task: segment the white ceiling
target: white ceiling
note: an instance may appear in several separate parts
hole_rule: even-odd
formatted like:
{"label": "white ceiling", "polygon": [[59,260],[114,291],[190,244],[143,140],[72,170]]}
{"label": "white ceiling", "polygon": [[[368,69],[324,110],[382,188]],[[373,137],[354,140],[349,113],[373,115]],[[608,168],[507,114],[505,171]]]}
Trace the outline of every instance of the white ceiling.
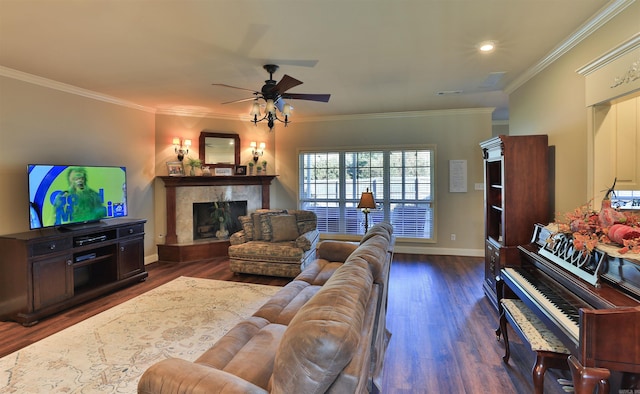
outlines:
{"label": "white ceiling", "polygon": [[[16,70],[163,112],[193,111],[225,116],[247,116],[251,102],[221,105],[222,102],[251,97],[249,92],[210,85],[220,83],[258,90],[269,76],[261,67],[268,62],[280,65],[276,80],[287,74],[305,83],[289,91],[293,93],[331,93],[329,103],[293,100],[293,116],[307,117],[475,107],[496,107],[495,119],[507,119],[507,91],[526,77],[558,48],[584,33],[595,16],[607,14],[617,0],[197,0],[0,0],[0,66],[4,74]],[[497,48],[492,54],[480,54],[475,45],[484,40],[496,40]],[[505,73],[493,84],[486,84],[492,73]],[[437,95],[440,91],[463,91],[457,94]]]}

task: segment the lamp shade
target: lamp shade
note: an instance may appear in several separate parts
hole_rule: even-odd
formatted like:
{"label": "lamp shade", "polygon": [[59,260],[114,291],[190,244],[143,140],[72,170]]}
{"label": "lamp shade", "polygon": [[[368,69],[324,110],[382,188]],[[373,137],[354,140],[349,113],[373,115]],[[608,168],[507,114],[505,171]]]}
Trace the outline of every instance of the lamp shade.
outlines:
{"label": "lamp shade", "polygon": [[251,116],[260,116],[260,107],[258,102],[256,101],[254,101],[252,105],[252,107],[250,113]]}
{"label": "lamp shade", "polygon": [[358,208],[374,209],[377,208],[372,192],[369,192],[369,191],[368,187],[366,191],[362,193],[359,203],[357,207]]}
{"label": "lamp shade", "polygon": [[266,105],[265,111],[272,114],[275,113],[275,105],[273,100],[272,99],[268,99]]}

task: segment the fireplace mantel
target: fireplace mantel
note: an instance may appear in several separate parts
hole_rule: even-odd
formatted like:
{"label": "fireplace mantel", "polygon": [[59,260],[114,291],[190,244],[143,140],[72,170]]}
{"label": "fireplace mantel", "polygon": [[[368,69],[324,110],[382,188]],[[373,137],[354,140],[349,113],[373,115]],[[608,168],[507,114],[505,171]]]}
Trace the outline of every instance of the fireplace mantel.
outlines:
{"label": "fireplace mantel", "polygon": [[161,176],[158,178],[162,179],[166,187],[197,186],[240,185],[264,185],[269,186],[271,182],[277,175],[240,175],[238,176]]}
{"label": "fireplace mantel", "polygon": [[166,193],[166,218],[167,222],[166,237],[166,244],[174,244],[178,242],[176,230],[176,188],[181,187],[216,186],[256,185],[262,186],[261,190],[262,208],[268,209],[270,206],[270,185],[272,181],[277,175],[242,175],[240,176],[158,176],[164,182]]}

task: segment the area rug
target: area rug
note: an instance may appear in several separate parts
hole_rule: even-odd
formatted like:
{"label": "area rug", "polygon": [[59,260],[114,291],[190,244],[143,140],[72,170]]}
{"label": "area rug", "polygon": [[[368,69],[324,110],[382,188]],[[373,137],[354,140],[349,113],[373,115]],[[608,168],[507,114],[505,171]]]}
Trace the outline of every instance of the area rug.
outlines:
{"label": "area rug", "polygon": [[136,393],[139,378],[148,367],[161,360],[172,357],[193,361],[236,324],[256,311],[267,299],[278,291],[280,287],[184,277],[180,277],[139,296],[0,359],[0,393]]}

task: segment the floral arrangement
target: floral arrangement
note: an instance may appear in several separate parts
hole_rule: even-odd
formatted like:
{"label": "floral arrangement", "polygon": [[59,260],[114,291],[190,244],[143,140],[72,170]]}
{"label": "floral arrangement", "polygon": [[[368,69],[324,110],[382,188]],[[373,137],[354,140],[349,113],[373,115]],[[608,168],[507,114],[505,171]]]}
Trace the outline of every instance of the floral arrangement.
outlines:
{"label": "floral arrangement", "polygon": [[640,216],[630,212],[621,212],[611,207],[611,202],[609,195],[613,193],[615,182],[607,192],[602,202],[601,208],[598,213],[592,208],[590,203],[577,208],[574,211],[557,216],[561,218],[556,220],[557,232],[571,235],[573,239],[573,245],[576,250],[581,250],[585,253],[589,253],[600,243],[611,244],[615,243],[623,247],[617,251],[622,254],[629,253],[640,253]]}
{"label": "floral arrangement", "polygon": [[224,224],[225,228],[232,224],[232,218],[231,214],[230,203],[224,199],[224,195],[221,194],[218,199],[215,203],[214,201],[211,213],[211,219],[216,223]]}

